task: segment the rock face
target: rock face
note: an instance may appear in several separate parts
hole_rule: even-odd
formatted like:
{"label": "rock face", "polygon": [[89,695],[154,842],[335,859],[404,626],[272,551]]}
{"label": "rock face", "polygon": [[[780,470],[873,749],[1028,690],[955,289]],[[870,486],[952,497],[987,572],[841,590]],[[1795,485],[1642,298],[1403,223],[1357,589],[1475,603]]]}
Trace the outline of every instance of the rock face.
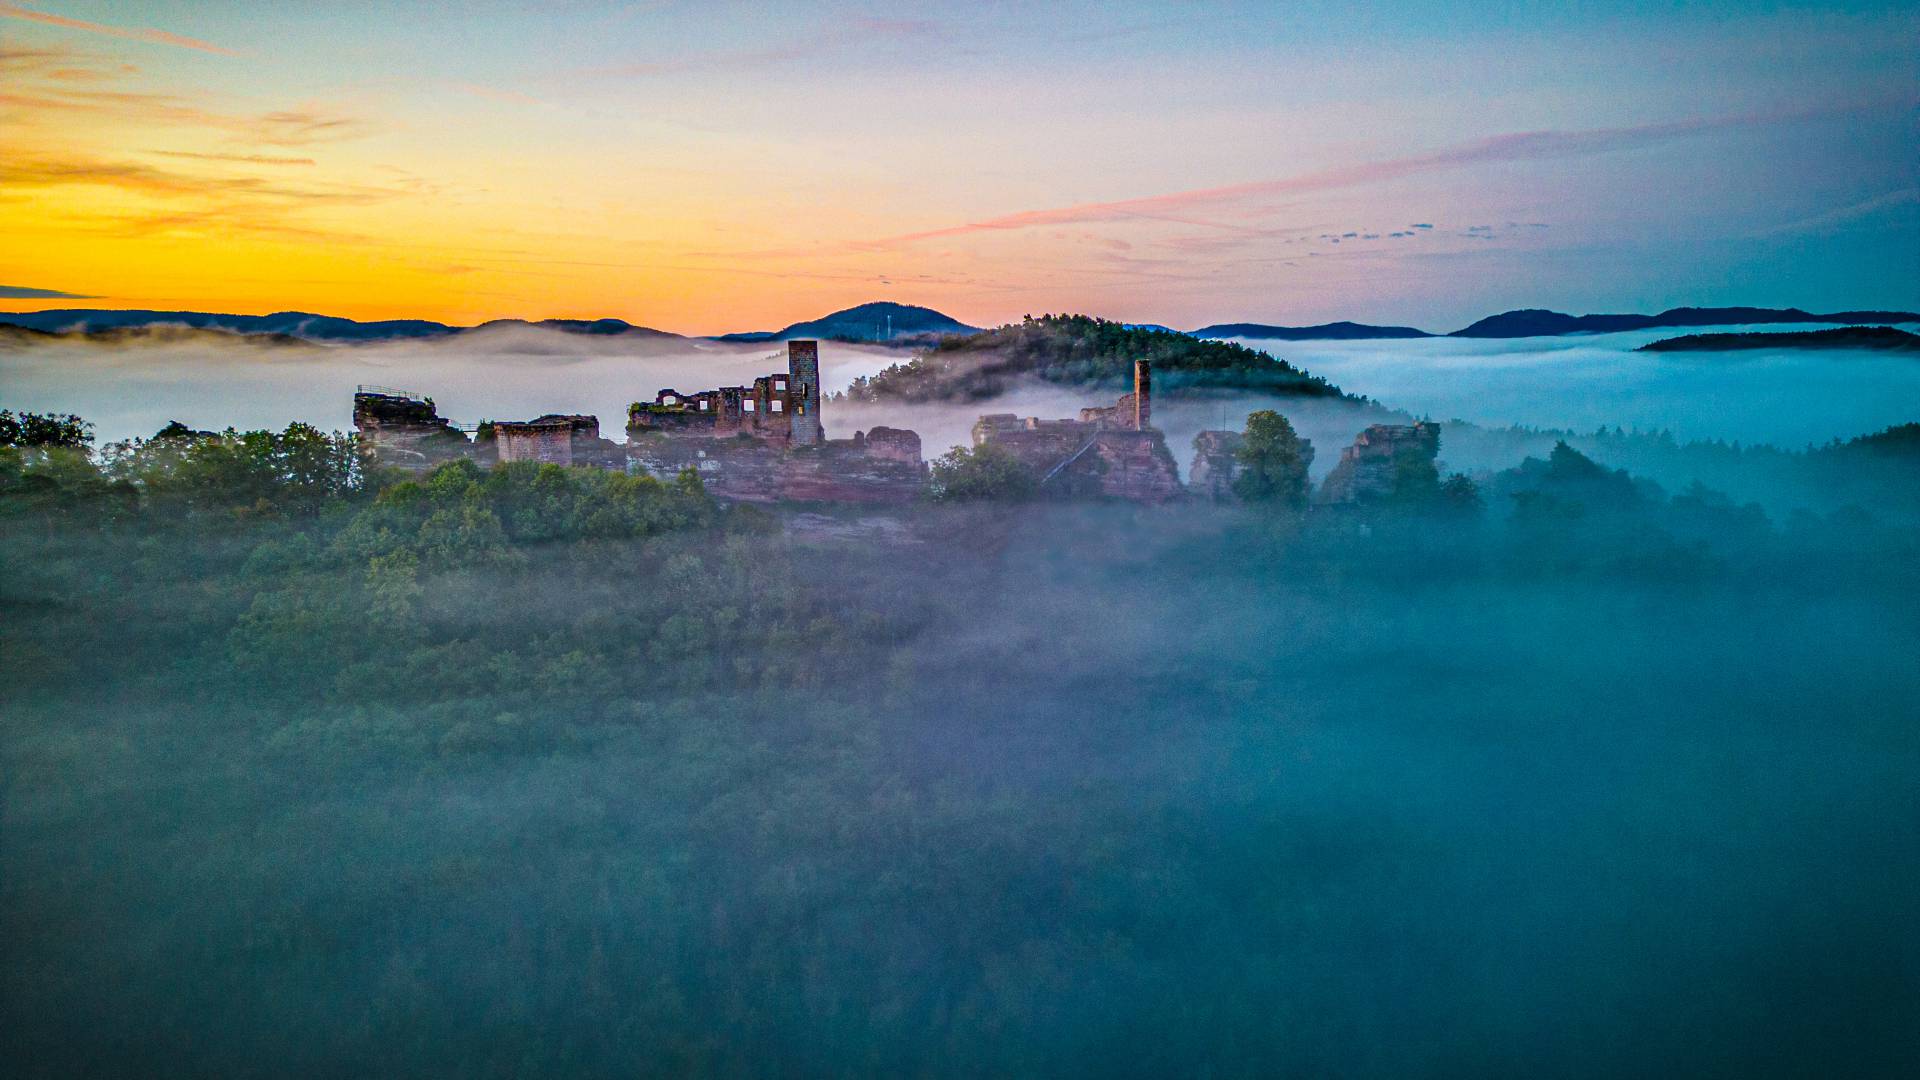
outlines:
{"label": "rock face", "polygon": [[1318,501],[1325,503],[1349,503],[1370,501],[1393,494],[1403,467],[1416,464],[1432,465],[1438,456],[1440,428],[1436,423],[1421,422],[1411,425],[1373,425],[1361,432],[1352,445],[1343,450],[1340,460],[1322,484]]}
{"label": "rock face", "polygon": [[1238,432],[1219,430],[1201,431],[1194,439],[1195,455],[1189,473],[1188,490],[1197,496],[1221,502],[1238,500],[1232,485],[1244,466],[1237,455],[1244,443],[1244,436]]}
{"label": "rock face", "polygon": [[928,474],[917,434],[899,429],[877,428],[849,439],[825,440],[810,447],[788,449],[746,436],[724,439],[685,438],[662,434],[642,435],[628,441],[629,469],[668,481],[687,468],[695,470],[711,495],[724,500],[766,503],[789,501],[879,504],[912,502],[924,491]]}
{"label": "rock face", "polygon": [[1014,454],[1037,476],[1042,491],[1056,497],[1107,497],[1142,502],[1164,502],[1184,496],[1177,467],[1161,432],[1151,426],[1151,385],[1148,361],[1135,364],[1135,389],[1112,406],[1082,409],[1079,420],[1024,418],[1011,414],[981,415],[972,429],[975,446],[995,445]]}
{"label": "rock face", "polygon": [[388,388],[362,387],[354,396],[354,421],[363,449],[380,465],[422,472],[443,462],[469,455],[471,445],[464,433],[437,414],[432,398]]}

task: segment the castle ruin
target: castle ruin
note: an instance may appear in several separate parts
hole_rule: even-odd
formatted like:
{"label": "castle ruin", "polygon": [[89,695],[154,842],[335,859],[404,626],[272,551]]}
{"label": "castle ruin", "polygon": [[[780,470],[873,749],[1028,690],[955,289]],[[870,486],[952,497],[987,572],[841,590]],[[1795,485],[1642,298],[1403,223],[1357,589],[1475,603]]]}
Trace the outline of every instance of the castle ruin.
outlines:
{"label": "castle ruin", "polygon": [[1134,390],[1111,406],[1082,408],[1079,419],[1052,420],[1006,414],[981,415],[971,431],[975,446],[995,446],[1009,451],[1035,474],[1043,492],[1062,497],[1098,496],[1144,502],[1165,502],[1184,495],[1177,468],[1161,432],[1151,426],[1151,374],[1149,361],[1137,360],[1134,366]]}
{"label": "castle ruin", "polygon": [[[686,393],[669,387],[629,407],[625,445],[601,437],[598,418],[579,414],[549,414],[525,421],[484,423],[472,442],[456,424],[438,416],[432,398],[393,388],[361,386],[354,398],[354,418],[364,450],[378,463],[420,472],[462,456],[484,464],[522,462],[617,469],[667,480],[692,469],[717,499],[753,502],[906,503],[921,497],[929,478],[919,435],[912,431],[879,425],[841,440],[825,437],[817,341],[788,341],[787,370],[757,377],[749,384]],[[1162,504],[1189,497],[1232,502],[1244,436],[1234,431],[1202,431],[1196,436],[1189,482],[1183,484],[1162,432],[1153,426],[1151,364],[1135,361],[1133,389],[1110,405],[1082,408],[1077,419],[1046,419],[1005,413],[981,415],[972,428],[973,444],[1005,449],[1032,471],[1043,493],[1056,498],[1103,498]],[[1320,487],[1317,503],[1361,503],[1392,494],[1405,468],[1433,464],[1439,446],[1439,425],[1421,421],[1411,425],[1374,425],[1361,432]]]}
{"label": "castle ruin", "polygon": [[796,340],[788,343],[788,371],[757,377],[750,387],[732,386],[687,394],[671,388],[659,390],[652,403],[635,403],[628,408],[628,437],[662,434],[683,437],[718,439],[742,436],[779,447],[808,447],[823,442],[817,342]]}
{"label": "castle ruin", "polygon": [[826,439],[823,428],[817,341],[788,341],[788,371],[757,377],[750,387],[734,386],[690,393],[660,389],[651,403],[636,403],[629,408],[627,456],[630,470],[666,479],[692,468],[716,497],[737,501],[828,501],[865,503],[908,502],[920,496],[928,475],[917,432],[880,426],[846,439]]}

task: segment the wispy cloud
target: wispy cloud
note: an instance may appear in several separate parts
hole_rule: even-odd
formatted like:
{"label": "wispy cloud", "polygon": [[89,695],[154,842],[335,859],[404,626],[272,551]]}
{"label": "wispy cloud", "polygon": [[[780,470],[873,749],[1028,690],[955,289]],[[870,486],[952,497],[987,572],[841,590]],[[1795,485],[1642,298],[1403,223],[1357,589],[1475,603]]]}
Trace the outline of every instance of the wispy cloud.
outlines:
{"label": "wispy cloud", "polygon": [[58,290],[16,286],[0,285],[0,299],[82,299],[97,298],[90,294],[81,294]]}
{"label": "wispy cloud", "polygon": [[0,93],[0,103],[27,112],[85,113],[139,124],[169,124],[210,128],[226,132],[237,142],[287,147],[304,146],[359,137],[371,131],[373,126],[358,118],[334,114],[309,106],[249,115],[236,115],[207,110],[171,94],[115,90],[41,88],[38,94]]}
{"label": "wispy cloud", "polygon": [[1250,200],[1332,191],[1476,165],[1570,158],[1636,148],[1688,137],[1858,110],[1858,105],[1842,109],[1806,110],[1789,113],[1759,113],[1699,118],[1645,125],[1579,130],[1546,130],[1502,134],[1418,155],[1360,163],[1286,177],[1146,197],[1023,211],[966,223],[885,237],[852,245],[855,249],[888,250],[927,241],[984,233],[1024,230],[1039,227],[1106,222],[1140,218],[1186,220],[1193,212]]}
{"label": "wispy cloud", "polygon": [[279,166],[314,166],[316,162],[314,158],[247,154],[204,153],[164,150],[150,150],[146,153],[174,158],[204,161]]}
{"label": "wispy cloud", "polygon": [[1920,205],[1920,187],[1910,187],[1889,192],[1825,212],[1769,227],[1754,234],[1764,236],[1820,232],[1871,217],[1884,211],[1900,207]]}
{"label": "wispy cloud", "polygon": [[34,10],[0,0],[0,16],[131,40],[166,45],[220,55],[235,56],[243,55],[239,51],[159,29],[122,27],[86,21]]}
{"label": "wispy cloud", "polygon": [[[308,211],[331,207],[368,205],[416,195],[403,187],[331,183],[300,183],[257,175],[209,174],[131,161],[69,153],[21,152],[0,145],[0,185],[10,189],[78,187],[104,188],[140,197],[139,201],[104,212],[69,212],[64,226],[117,237],[183,233],[198,236],[250,236],[295,241],[360,242],[365,238],[308,220]],[[182,154],[192,160],[205,155]]]}

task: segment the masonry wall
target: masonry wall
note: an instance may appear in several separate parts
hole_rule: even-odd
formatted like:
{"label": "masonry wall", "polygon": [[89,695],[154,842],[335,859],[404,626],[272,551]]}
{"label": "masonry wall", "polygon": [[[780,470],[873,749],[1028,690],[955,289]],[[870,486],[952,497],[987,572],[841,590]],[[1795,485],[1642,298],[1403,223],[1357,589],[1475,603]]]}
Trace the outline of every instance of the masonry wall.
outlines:
{"label": "masonry wall", "polygon": [[669,480],[690,467],[697,473],[711,494],[722,500],[766,503],[787,501],[892,504],[913,502],[924,492],[928,469],[920,458],[918,435],[898,429],[878,429],[854,439],[828,440],[808,448],[790,450],[751,439],[693,440],[659,436],[636,438],[628,447],[629,470]]}
{"label": "masonry wall", "polygon": [[526,461],[564,465],[573,465],[573,440],[571,427],[558,425],[531,426],[496,424],[495,429],[499,460],[503,462]]}

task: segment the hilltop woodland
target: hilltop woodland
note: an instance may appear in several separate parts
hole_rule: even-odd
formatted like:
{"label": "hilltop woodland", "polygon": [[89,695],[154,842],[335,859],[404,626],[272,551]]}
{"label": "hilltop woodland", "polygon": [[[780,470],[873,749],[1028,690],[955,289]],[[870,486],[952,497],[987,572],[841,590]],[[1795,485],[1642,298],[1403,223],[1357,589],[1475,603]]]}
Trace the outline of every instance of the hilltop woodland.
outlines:
{"label": "hilltop woodland", "polygon": [[[1278,416],[1248,430],[1246,503],[1163,508],[1039,502],[1017,479],[958,463],[958,492],[873,524],[851,510],[717,505],[692,474],[672,482],[557,466],[449,464],[417,477],[369,469],[349,438],[297,424],[278,432],[189,431],[97,447],[79,417],[0,414],[0,924],[0,1047],[14,1075],[485,1075],[1602,1074],[1901,1074],[1916,1064],[1909,1005],[1920,992],[1904,925],[1920,900],[1916,817],[1920,540],[1876,503],[1777,519],[1699,486],[1672,493],[1564,445],[1476,481],[1410,468],[1377,503],[1330,509],[1306,503],[1307,450]],[[958,347],[880,376],[861,393],[973,393]],[[1034,321],[1004,333],[1008,371],[1107,378],[1034,333]],[[1914,483],[1914,428],[1848,454],[1884,454]],[[1190,353],[1196,378],[1239,353]]]}
{"label": "hilltop woodland", "polygon": [[906,363],[892,365],[871,377],[858,377],[843,394],[848,401],[963,402],[986,400],[1008,391],[1016,379],[1029,378],[1062,385],[1121,388],[1131,386],[1134,359],[1151,360],[1158,390],[1217,388],[1306,397],[1342,398],[1347,396],[1325,379],[1302,372],[1287,362],[1237,344],[1199,339],[1170,331],[1132,327],[1088,316],[1051,314],[971,335],[945,337]]}

